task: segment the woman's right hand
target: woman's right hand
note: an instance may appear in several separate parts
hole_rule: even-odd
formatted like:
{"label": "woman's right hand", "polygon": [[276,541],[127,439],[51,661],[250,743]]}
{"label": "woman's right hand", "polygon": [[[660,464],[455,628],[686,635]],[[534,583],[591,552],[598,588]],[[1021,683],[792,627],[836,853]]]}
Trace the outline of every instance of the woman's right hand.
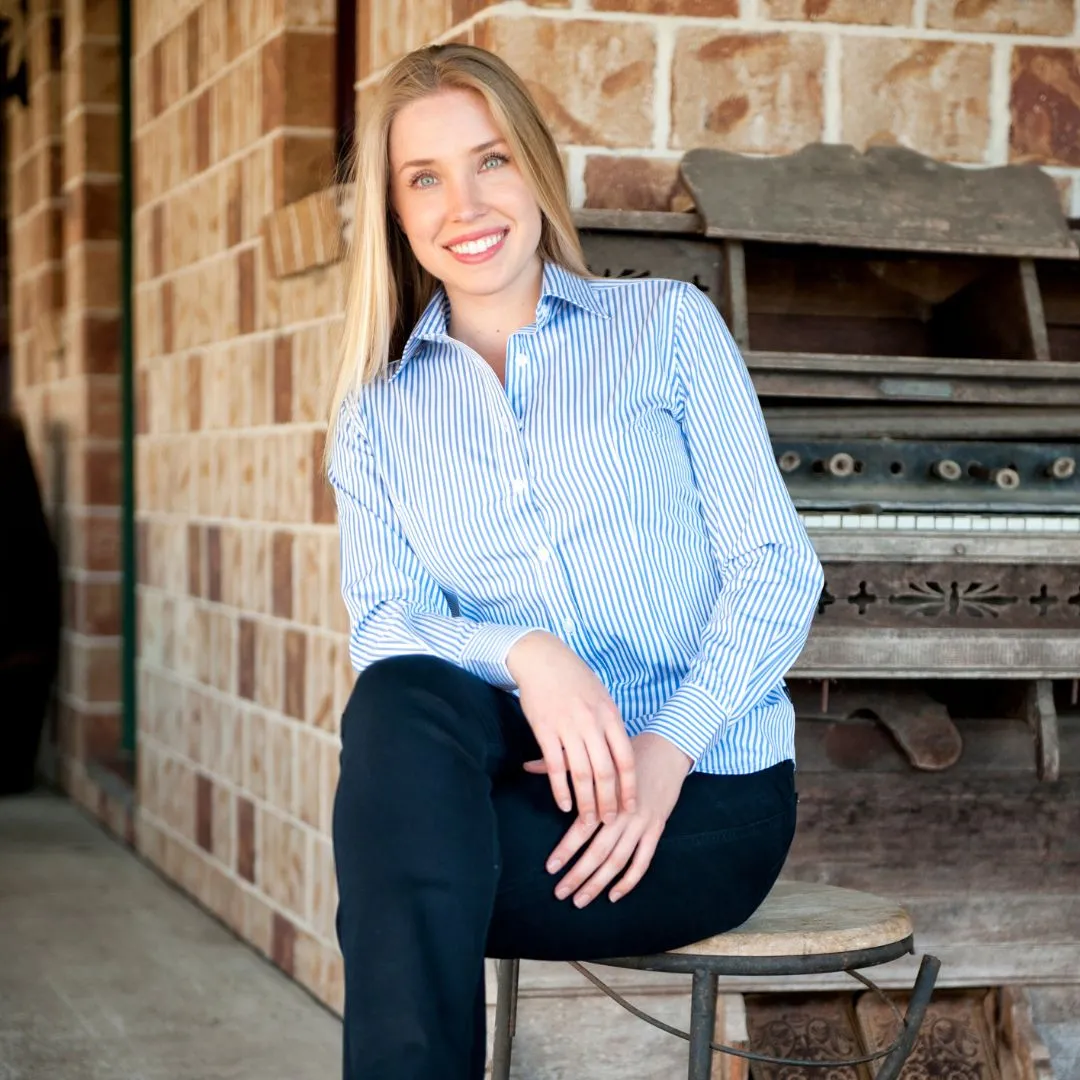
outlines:
{"label": "woman's right hand", "polygon": [[531,631],[514,644],[507,657],[508,668],[519,689],[521,707],[539,745],[556,803],[566,812],[573,808],[567,774],[569,770],[580,819],[587,825],[613,821],[619,811],[632,812],[636,809],[635,753],[617,707],[598,676],[560,639],[544,631]]}

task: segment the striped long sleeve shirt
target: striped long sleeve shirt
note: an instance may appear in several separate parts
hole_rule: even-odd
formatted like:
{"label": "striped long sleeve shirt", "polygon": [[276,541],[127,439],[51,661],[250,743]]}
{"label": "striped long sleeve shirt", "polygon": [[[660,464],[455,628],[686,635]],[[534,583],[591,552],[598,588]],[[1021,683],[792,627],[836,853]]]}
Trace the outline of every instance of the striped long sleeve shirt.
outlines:
{"label": "striped long sleeve shirt", "polygon": [[698,772],[746,773],[794,756],[794,713],[783,679],[805,642],[822,586],[822,569],[779,474],[749,374],[718,311],[696,286],[668,279],[585,279],[546,263],[535,322],[510,335],[504,386],[481,356],[448,335],[449,304],[439,289],[387,375],[344,404],[331,450],[330,475],[338,506],[343,597],[351,620],[350,654],[357,672],[383,657],[417,653],[442,657],[497,686],[516,691],[505,661],[513,644],[533,628],[560,637],[604,681],[631,735],[648,730],[667,738],[691,757]]}

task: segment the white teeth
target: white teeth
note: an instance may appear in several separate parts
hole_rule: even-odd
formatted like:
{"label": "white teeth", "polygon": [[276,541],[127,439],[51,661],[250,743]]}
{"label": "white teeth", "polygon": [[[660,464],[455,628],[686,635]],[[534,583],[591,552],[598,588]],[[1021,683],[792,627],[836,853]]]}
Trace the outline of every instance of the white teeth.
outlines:
{"label": "white teeth", "polygon": [[450,250],[456,253],[472,255],[479,254],[498,244],[503,238],[504,232],[491,234],[481,239],[451,246]]}

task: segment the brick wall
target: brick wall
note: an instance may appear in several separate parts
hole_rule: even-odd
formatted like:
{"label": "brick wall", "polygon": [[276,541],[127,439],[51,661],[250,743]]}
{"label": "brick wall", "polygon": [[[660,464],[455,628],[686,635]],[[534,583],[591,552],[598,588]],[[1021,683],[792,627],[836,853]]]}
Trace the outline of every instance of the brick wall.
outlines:
{"label": "brick wall", "polygon": [[396,56],[433,35],[456,36],[498,51],[526,78],[566,152],[575,205],[649,209],[668,208],[679,156],[689,147],[708,146],[755,154],[782,154],[815,140],[856,145],[900,144],[944,160],[975,166],[1030,160],[1045,165],[1060,185],[1065,208],[1080,215],[1080,11],[1075,0],[541,0],[534,4],[485,5],[481,0],[413,0],[402,20],[396,0],[374,0],[361,6],[359,69],[362,92]]}
{"label": "brick wall", "polygon": [[86,776],[86,761],[115,759],[120,739],[120,598],[119,503],[120,499],[118,315],[117,76],[116,24],[107,6],[80,0],[31,0],[26,27],[26,55],[29,77],[29,107],[12,100],[7,103],[12,366],[12,403],[25,421],[61,557],[65,617],[55,716],[49,732],[57,778],[80,800],[101,808],[100,794]]}
{"label": "brick wall", "polygon": [[318,397],[337,322],[340,267],[279,283],[269,275],[259,229],[270,212],[323,187],[332,179],[334,10],[333,0],[145,1],[136,5],[134,50],[137,411],[137,513],[139,540],[139,693],[137,843],[142,852],[243,936],[330,1003],[340,1001],[340,968],[334,943],[329,815],[337,768],[336,722],[349,688],[343,616],[336,598],[336,535],[318,465],[322,444]]}

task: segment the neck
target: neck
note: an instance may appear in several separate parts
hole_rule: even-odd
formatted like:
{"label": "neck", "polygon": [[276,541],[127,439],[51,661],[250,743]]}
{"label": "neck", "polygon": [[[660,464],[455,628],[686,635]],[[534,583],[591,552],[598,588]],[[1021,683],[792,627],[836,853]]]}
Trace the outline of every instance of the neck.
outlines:
{"label": "neck", "polygon": [[534,321],[542,287],[543,263],[538,257],[534,264],[509,287],[494,294],[482,296],[447,290],[451,310],[449,332],[451,336],[470,347],[500,371],[505,358],[506,343],[510,334]]}

